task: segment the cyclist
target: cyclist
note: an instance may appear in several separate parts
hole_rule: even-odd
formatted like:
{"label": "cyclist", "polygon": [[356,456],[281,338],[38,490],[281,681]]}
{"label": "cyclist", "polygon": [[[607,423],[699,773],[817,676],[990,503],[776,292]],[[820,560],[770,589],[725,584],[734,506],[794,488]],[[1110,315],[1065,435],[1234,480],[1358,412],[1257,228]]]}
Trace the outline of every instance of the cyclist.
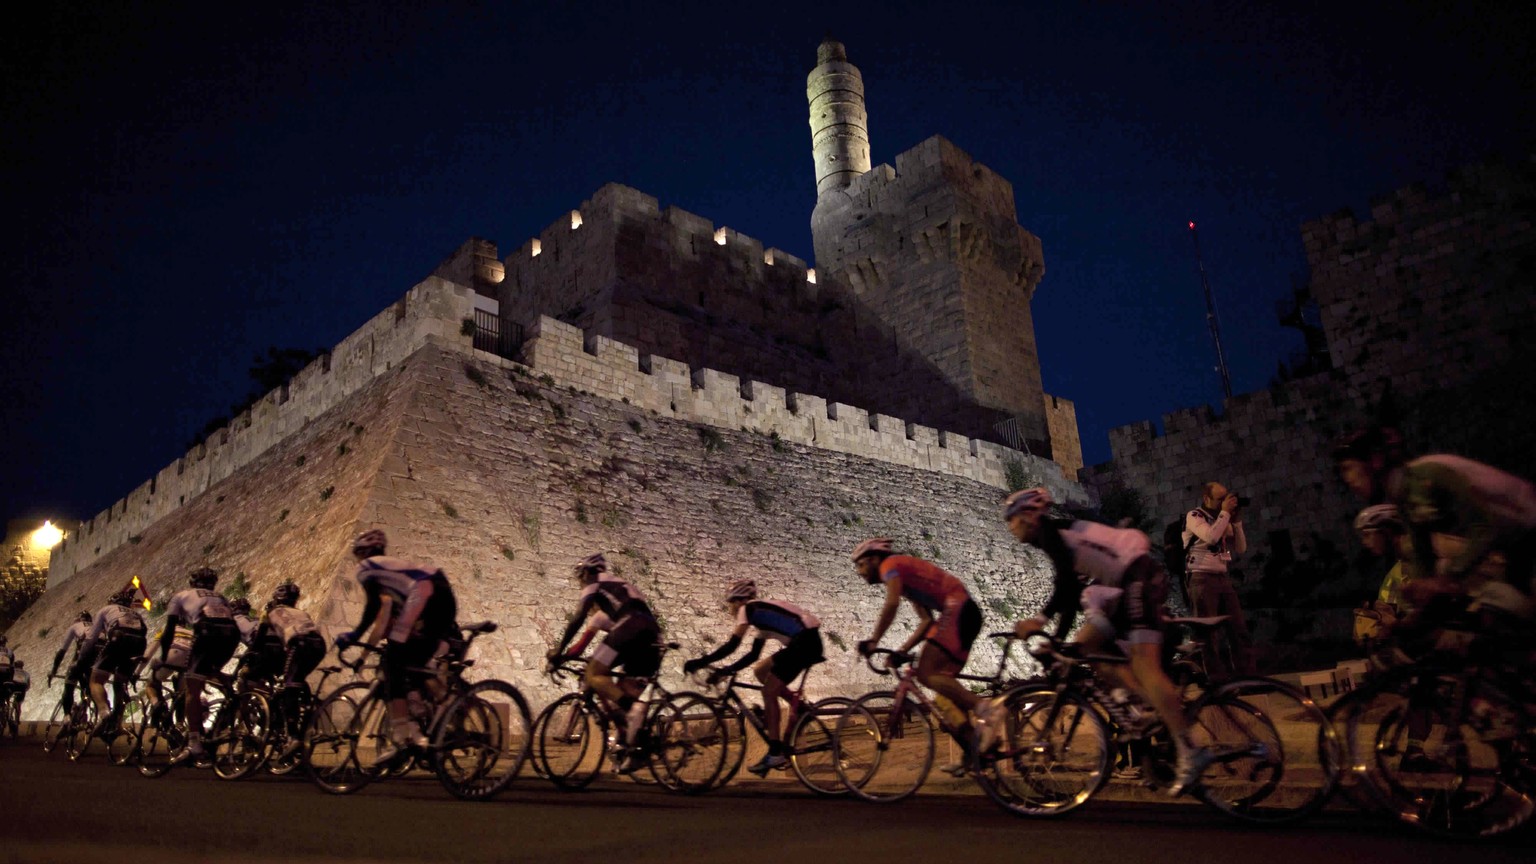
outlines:
{"label": "cyclist", "polygon": [[1015,631],[1022,638],[1042,630],[1053,617],[1060,617],[1054,633],[1064,636],[1080,608],[1085,612],[1085,622],[1072,641],[1092,653],[1118,637],[1128,639],[1129,676],[1116,666],[1098,670],[1142,696],[1158,713],[1174,738],[1177,752],[1176,776],[1167,792],[1174,797],[1198,779],[1208,764],[1209,754],[1191,741],[1180,695],[1162,667],[1162,607],[1167,595],[1167,572],[1150,556],[1151,540],[1140,531],[1085,521],[1049,517],[1052,495],[1043,486],[1016,492],[1007,498],[1002,511],[1011,533],[1020,541],[1043,550],[1052,563],[1055,575],[1053,593],[1040,614],[1017,623]]}
{"label": "cyclist", "polygon": [[70,658],[70,664],[65,676],[65,683],[61,701],[67,713],[73,710],[75,689],[85,678],[91,663],[87,657],[83,665],[80,648],[93,620],[93,616],[89,612],[82,610],[75,621],[67,630],[62,644],[54,656],[52,668],[48,677],[50,681],[57,676],[59,668],[70,648],[74,647],[74,653]]}
{"label": "cyclist", "polygon": [[[372,624],[388,630],[383,659],[389,698],[390,737],[378,754],[380,762],[392,760],[402,750],[429,746],[424,731],[409,717],[409,699],[414,669],[428,666],[440,642],[455,632],[456,598],[444,572],[385,554],[388,540],[383,530],[373,529],[361,533],[352,543],[352,553],[359,563],[356,578],[367,595],[359,624],[353,630],[335,636],[335,644],[341,649],[359,640]],[[391,605],[387,613],[381,610],[386,598]]]}
{"label": "cyclist", "polygon": [[174,594],[168,601],[165,626],[159,641],[161,664],[166,663],[178,629],[184,626],[192,630],[191,647],[181,685],[187,730],[187,744],[172,756],[172,763],[177,764],[192,760],[201,762],[204,756],[202,737],[204,722],[202,695],[207,680],[219,674],[239,644],[239,632],[233,620],[227,599],[214,590],[219,574],[204,566],[189,575],[190,587]]}
{"label": "cyclist", "polygon": [[[116,592],[96,615],[80,651],[96,657],[89,679],[90,695],[97,709],[97,723],[91,734],[100,736],[115,730],[118,718],[128,699],[127,684],[134,678],[139,661],[146,647],[147,626],[135,605],[136,589],[128,588]],[[108,705],[106,685],[111,681],[115,699],[112,705]]]}
{"label": "cyclist", "polygon": [[870,538],[858,544],[851,556],[857,572],[869,584],[885,583],[885,603],[869,638],[858,642],[858,653],[867,657],[891,625],[903,598],[909,601],[919,616],[919,626],[898,651],[905,655],[921,642],[926,642],[914,668],[919,681],[941,697],[937,702],[956,731],[953,736],[965,756],[961,764],[945,769],[956,774],[973,764],[976,752],[986,753],[996,742],[1002,705],[984,700],[959,683],[954,676],[962,670],[983,624],[983,615],[960,580],[930,562],[913,556],[895,553],[891,538]]}
{"label": "cyclist", "polygon": [[[192,649],[192,629],[187,626],[171,626],[167,625],[151,639],[140,662],[140,669],[148,668],[149,674],[146,680],[147,692],[156,712],[163,709],[162,685],[186,670]],[[172,645],[162,657],[161,642],[167,632],[171,633]]]}
{"label": "cyclist", "polygon": [[1354,527],[1364,547],[1374,555],[1392,562],[1374,598],[1365,602],[1355,613],[1355,637],[1357,642],[1367,645],[1381,638],[1407,611],[1404,595],[1404,560],[1411,555],[1411,548],[1403,523],[1396,506],[1388,504],[1366,506],[1355,518]]}
{"label": "cyclist", "polygon": [[0,687],[5,686],[11,681],[16,661],[13,651],[7,645],[7,637],[0,633]]}
{"label": "cyclist", "polygon": [[283,712],[288,724],[289,743],[280,757],[290,757],[301,744],[302,725],[301,706],[309,694],[307,679],[326,654],[326,644],[315,623],[308,614],[295,607],[302,593],[295,583],[288,580],[275,588],[254,640],[255,649],[272,660],[265,664],[279,675],[275,696],[282,701]]}
{"label": "cyclist", "polygon": [[1447,454],[1434,454],[1406,460],[1401,439],[1394,430],[1378,427],[1351,434],[1332,453],[1342,481],[1365,502],[1395,504],[1406,526],[1409,547],[1410,599],[1432,617],[1430,606],[1446,609],[1458,597],[1470,597],[1485,631],[1503,640],[1520,640],[1536,614],[1532,569],[1536,569],[1536,487],[1522,479],[1473,460]]}
{"label": "cyclist", "polygon": [[[574,576],[582,588],[578,605],[555,649],[547,655],[551,664],[580,653],[584,639],[569,656],[565,652],[566,646],[589,618],[592,629],[607,634],[587,665],[584,684],[617,711],[624,733],[623,742],[628,751],[615,770],[619,773],[631,773],[644,764],[644,757],[633,748],[646,715],[646,704],[638,700],[645,687],[645,679],[655,675],[660,666],[660,628],[643,594],[628,581],[610,573],[604,556],[597,552],[574,565]],[[612,670],[623,667],[625,676],[616,682]]]}
{"label": "cyclist", "polygon": [[[818,618],[802,608],[786,602],[759,599],[755,580],[746,578],[733,581],[724,597],[726,608],[735,620],[736,626],[728,640],[714,651],[684,663],[683,671],[689,673],[725,658],[737,649],[748,628],[756,628],[757,634],[748,652],[735,662],[716,670],[710,677],[715,680],[751,665],[755,675],[762,684],[764,726],[769,750],[763,758],[748,769],[759,776],[788,763],[783,738],[779,700],[791,703],[794,695],[786,688],[800,673],[825,660]],[[758,660],[765,642],[771,639],[783,646],[769,658]]]}
{"label": "cyclist", "polygon": [[16,659],[11,680],[7,688],[0,688],[0,698],[8,697],[13,701],[11,717],[12,725],[11,733],[13,737],[18,731],[22,705],[31,685],[30,673],[26,672],[24,660]]}

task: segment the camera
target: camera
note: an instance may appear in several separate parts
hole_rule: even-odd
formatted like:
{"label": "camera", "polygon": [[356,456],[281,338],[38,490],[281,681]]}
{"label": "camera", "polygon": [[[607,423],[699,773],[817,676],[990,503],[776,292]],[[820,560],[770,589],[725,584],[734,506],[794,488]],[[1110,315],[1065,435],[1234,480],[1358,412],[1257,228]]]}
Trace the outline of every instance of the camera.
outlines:
{"label": "camera", "polygon": [[1251,503],[1251,498],[1247,496],[1236,496],[1238,505],[1241,508],[1247,508]]}

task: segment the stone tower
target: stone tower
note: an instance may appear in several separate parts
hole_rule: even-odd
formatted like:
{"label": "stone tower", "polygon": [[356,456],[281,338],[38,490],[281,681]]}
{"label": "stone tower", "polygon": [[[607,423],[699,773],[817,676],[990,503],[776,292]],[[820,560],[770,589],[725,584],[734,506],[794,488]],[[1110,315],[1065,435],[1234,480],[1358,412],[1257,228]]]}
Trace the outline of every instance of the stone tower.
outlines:
{"label": "stone tower", "polygon": [[839,42],[823,41],[807,86],[818,197],[811,221],[817,269],[848,284],[905,348],[925,359],[952,387],[976,405],[998,413],[1004,440],[1050,457],[1049,410],[1042,387],[1030,301],[1044,270],[1040,239],[1018,225],[1011,184],[941,137],[933,137],[897,157],[895,170],[886,164],[871,169],[862,77]]}

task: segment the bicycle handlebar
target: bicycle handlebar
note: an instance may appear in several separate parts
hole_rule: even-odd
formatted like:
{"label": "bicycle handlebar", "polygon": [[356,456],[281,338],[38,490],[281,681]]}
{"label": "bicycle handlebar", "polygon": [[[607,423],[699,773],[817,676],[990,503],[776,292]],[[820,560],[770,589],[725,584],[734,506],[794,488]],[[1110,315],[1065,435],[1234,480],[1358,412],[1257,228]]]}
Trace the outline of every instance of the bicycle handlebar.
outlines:
{"label": "bicycle handlebar", "polygon": [[[890,649],[873,648],[863,657],[866,664],[874,673],[882,675],[894,675],[898,667],[915,661],[915,655]],[[884,656],[888,658],[883,666],[875,664],[878,656]]]}

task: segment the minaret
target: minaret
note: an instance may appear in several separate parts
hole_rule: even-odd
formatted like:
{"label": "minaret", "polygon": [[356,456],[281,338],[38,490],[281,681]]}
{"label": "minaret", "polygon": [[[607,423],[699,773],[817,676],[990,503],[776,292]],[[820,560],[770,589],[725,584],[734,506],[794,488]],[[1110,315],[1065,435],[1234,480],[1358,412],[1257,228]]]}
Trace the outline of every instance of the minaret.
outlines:
{"label": "minaret", "polygon": [[871,167],[863,82],[859,70],[848,61],[844,46],[828,37],[818,48],[818,64],[808,76],[807,89],[818,195],[847,187],[857,175],[867,172]]}

